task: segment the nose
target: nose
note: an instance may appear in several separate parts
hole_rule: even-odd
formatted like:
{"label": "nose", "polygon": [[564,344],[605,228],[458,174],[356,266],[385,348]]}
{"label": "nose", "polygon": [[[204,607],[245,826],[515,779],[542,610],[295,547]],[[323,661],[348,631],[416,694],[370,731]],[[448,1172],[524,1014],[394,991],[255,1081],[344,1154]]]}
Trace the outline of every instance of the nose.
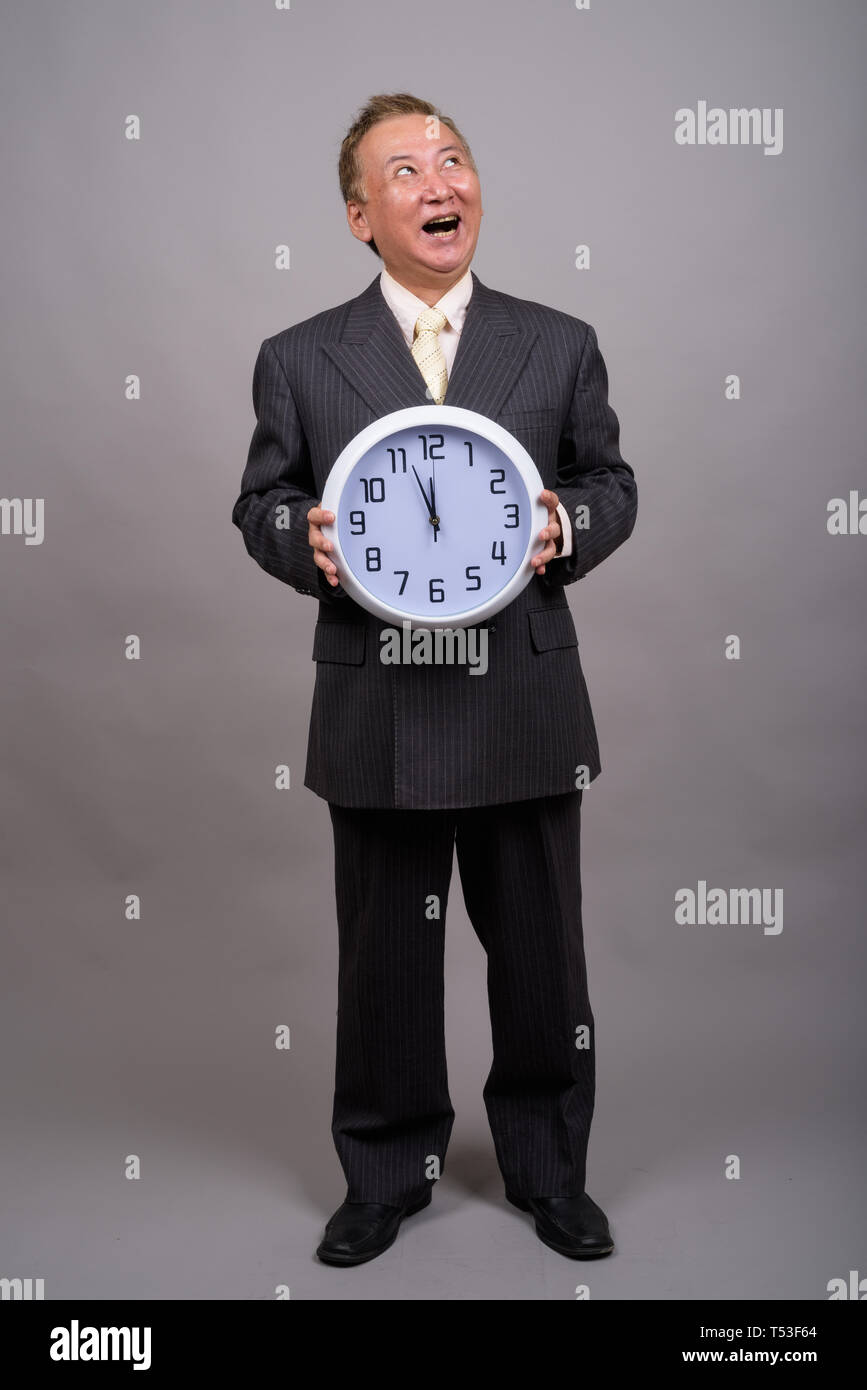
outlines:
{"label": "nose", "polygon": [[449,196],[449,188],[438,173],[434,171],[428,177],[425,182],[424,193],[425,198],[437,201],[441,201]]}

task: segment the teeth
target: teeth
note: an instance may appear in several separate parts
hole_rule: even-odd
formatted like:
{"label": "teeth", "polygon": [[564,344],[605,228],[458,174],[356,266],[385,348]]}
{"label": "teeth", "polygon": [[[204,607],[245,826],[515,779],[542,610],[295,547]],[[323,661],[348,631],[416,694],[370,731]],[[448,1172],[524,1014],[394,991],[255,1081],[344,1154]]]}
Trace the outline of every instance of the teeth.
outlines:
{"label": "teeth", "polygon": [[[429,220],[426,226],[434,226],[439,223],[451,222],[453,221],[457,224],[459,220],[456,215],[452,214],[435,218]],[[428,234],[441,237],[454,234],[450,229],[449,231],[431,232]]]}

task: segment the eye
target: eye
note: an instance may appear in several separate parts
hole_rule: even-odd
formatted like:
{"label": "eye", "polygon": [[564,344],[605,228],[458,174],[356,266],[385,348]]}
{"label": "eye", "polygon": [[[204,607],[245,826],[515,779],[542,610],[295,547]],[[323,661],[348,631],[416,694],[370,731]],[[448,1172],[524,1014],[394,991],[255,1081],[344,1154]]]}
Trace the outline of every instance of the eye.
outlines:
{"label": "eye", "polygon": [[408,169],[412,170],[413,166],[407,164],[400,167],[394,172],[398,174],[404,169]]}
{"label": "eye", "polygon": [[459,164],[460,160],[458,156],[448,156],[446,162],[447,164],[449,160],[453,160]]}

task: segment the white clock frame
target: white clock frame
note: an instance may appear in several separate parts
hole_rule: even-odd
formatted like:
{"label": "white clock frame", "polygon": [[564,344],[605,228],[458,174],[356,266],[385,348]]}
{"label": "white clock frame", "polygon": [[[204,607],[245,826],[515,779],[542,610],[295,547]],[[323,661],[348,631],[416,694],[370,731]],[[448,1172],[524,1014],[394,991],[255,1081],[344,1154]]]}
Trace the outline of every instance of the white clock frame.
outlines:
{"label": "white clock frame", "polygon": [[[478,412],[459,407],[433,404],[408,407],[381,417],[359,432],[344,448],[327,476],[319,507],[334,513],[336,522],[323,524],[320,530],[334,544],[330,557],[337,566],[339,581],[345,592],[363,607],[383,619],[398,623],[409,621],[411,626],[429,630],[466,627],[480,622],[505,608],[528,584],[535,572],[529,560],[542,546],[538,532],[548,524],[548,509],[537,500],[545,485],[532,458],[522,444],[502,426]],[[416,425],[428,430],[440,425],[469,431],[487,440],[509,458],[526,488],[531,509],[530,536],[524,555],[514,574],[497,594],[475,607],[450,615],[413,614],[392,606],[369,591],[350,567],[341,548],[338,531],[339,508],[344,486],[358,461],[370,449],[391,435]]]}

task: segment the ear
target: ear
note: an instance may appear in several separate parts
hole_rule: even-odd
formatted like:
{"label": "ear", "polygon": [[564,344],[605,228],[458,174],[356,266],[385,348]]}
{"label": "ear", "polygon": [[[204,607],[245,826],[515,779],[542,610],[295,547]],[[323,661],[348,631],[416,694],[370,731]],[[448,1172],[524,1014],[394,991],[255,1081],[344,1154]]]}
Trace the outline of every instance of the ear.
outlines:
{"label": "ear", "polygon": [[373,239],[373,235],[368,223],[364,209],[364,205],[357,202],[351,201],[346,204],[347,219],[349,227],[353,235],[361,241],[367,243]]}

